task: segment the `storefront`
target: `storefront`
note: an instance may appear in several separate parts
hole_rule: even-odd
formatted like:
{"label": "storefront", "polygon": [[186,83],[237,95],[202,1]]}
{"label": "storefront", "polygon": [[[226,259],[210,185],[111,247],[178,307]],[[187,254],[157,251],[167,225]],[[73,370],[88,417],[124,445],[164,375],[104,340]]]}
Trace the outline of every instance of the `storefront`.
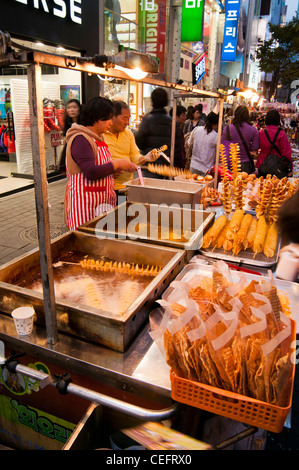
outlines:
{"label": "storefront", "polygon": [[[39,50],[43,52],[70,57],[75,56],[92,56],[99,52],[99,4],[97,0],[86,1],[78,0],[74,1],[52,2],[11,1],[3,0],[1,7],[1,32],[7,31],[10,35],[13,44],[21,50],[28,49]],[[15,67],[2,68],[0,78],[0,121],[1,133],[4,143],[0,150],[0,176],[12,175],[33,178],[31,144],[30,146],[31,134],[29,120],[28,87],[26,66],[19,65]],[[76,98],[82,103],[99,93],[100,85],[97,77],[89,77],[78,72],[46,65],[42,69],[42,80],[44,105],[48,111],[51,125],[45,128],[47,167],[47,173],[56,172],[57,165],[63,142],[58,110],[64,109],[67,101],[72,98]]]}

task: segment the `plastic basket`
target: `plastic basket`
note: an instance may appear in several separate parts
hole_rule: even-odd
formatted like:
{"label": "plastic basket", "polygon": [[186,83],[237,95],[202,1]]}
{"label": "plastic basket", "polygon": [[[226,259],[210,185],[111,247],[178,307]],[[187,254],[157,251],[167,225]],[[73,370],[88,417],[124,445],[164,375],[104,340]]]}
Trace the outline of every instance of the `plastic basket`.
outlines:
{"label": "plastic basket", "polygon": [[[278,433],[282,431],[287,416],[290,411],[292,402],[292,396],[295,373],[295,363],[293,360],[293,368],[291,381],[290,394],[287,407],[280,407],[242,395],[231,392],[204,384],[179,377],[172,371],[170,372],[171,386],[171,395],[173,399],[179,402],[239,421],[271,432]],[[292,321],[292,332],[295,340],[296,334],[295,322]]]}

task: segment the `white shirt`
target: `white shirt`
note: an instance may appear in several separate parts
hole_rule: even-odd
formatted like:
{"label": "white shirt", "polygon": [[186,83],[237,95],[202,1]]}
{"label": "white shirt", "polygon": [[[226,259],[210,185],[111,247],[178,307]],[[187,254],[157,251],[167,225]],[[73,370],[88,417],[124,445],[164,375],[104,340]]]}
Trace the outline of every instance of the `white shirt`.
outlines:
{"label": "white shirt", "polygon": [[195,128],[192,132],[189,139],[189,145],[193,145],[192,155],[191,159],[190,166],[191,167],[204,173],[211,169],[215,163],[216,153],[217,139],[218,135],[216,131],[212,130],[208,135],[207,130],[202,126]]}

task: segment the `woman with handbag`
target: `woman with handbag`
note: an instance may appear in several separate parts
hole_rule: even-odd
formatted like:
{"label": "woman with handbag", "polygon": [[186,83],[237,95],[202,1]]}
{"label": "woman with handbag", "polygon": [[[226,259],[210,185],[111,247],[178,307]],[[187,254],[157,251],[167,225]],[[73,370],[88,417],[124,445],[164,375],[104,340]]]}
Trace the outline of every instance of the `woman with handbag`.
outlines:
{"label": "woman with handbag", "polygon": [[259,176],[265,176],[269,174],[275,175],[280,178],[288,176],[292,169],[292,150],[286,133],[280,127],[280,113],[276,110],[269,110],[265,119],[266,128],[259,131],[260,151],[257,161],[256,166],[258,170]]}
{"label": "woman with handbag", "polygon": [[229,159],[230,149],[230,143],[236,143],[239,145],[240,153],[241,171],[249,174],[255,171],[254,161],[251,152],[256,152],[259,148],[259,138],[257,129],[251,124],[248,108],[244,105],[239,105],[234,112],[234,117],[231,124],[226,126],[223,131],[221,139],[221,143],[225,145],[225,153],[228,163],[228,167],[230,170],[230,163]]}

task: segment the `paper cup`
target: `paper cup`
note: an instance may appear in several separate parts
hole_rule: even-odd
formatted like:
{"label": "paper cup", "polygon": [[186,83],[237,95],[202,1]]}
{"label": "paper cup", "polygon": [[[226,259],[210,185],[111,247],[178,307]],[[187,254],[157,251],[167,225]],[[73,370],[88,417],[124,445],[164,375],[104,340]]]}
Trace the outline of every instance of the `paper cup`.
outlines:
{"label": "paper cup", "polygon": [[15,325],[18,335],[28,335],[32,332],[33,328],[34,316],[35,310],[31,307],[20,307],[16,309],[11,313],[11,314],[14,320]]}
{"label": "paper cup", "polygon": [[285,252],[287,253],[282,253],[277,266],[276,273],[276,277],[277,277],[284,280],[291,281],[296,281],[298,276],[298,258],[291,254],[292,253]]}

